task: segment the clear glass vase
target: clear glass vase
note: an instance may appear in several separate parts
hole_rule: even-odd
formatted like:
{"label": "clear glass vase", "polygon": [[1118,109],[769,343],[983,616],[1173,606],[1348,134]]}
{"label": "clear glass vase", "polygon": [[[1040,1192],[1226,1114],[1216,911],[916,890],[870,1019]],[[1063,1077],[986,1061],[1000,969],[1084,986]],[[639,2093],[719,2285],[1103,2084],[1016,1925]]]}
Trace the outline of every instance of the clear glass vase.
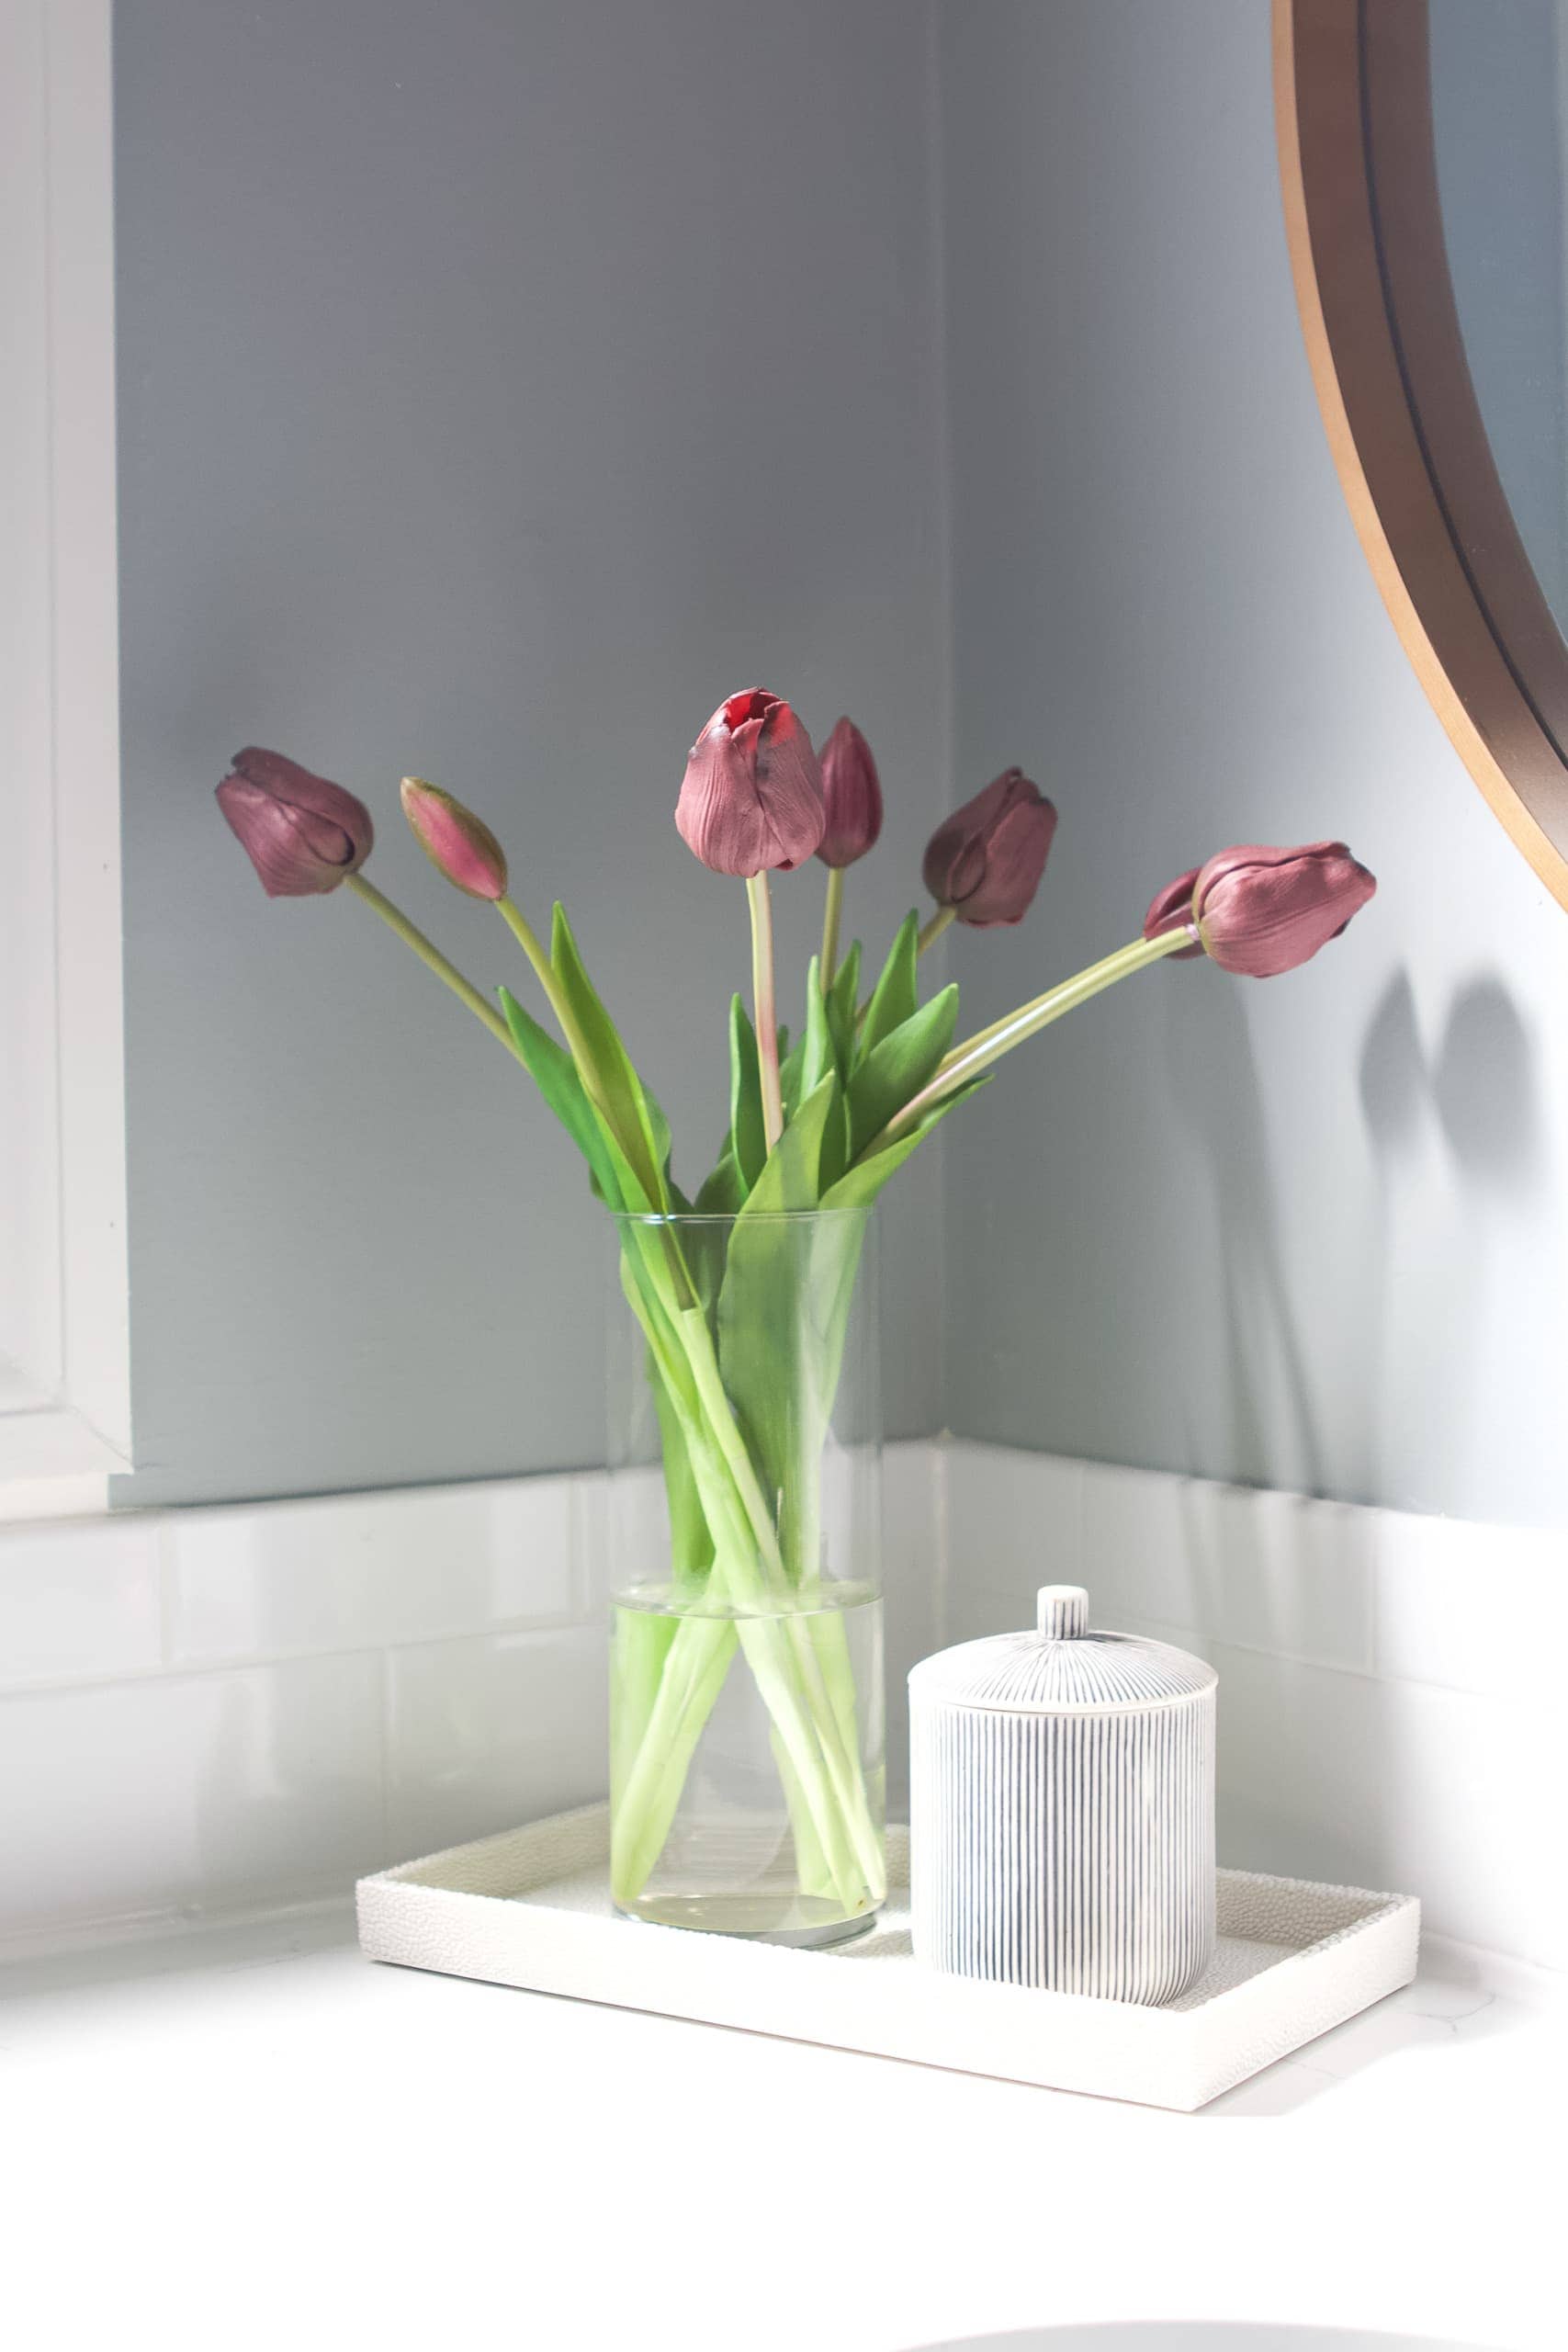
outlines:
{"label": "clear glass vase", "polygon": [[878,1349],[874,1212],[840,1210],[617,1218],[608,1357],[610,1423],[612,1893],[620,1911],[649,1921],[799,1944],[829,1943],[869,1927],[884,1897],[884,1720]]}

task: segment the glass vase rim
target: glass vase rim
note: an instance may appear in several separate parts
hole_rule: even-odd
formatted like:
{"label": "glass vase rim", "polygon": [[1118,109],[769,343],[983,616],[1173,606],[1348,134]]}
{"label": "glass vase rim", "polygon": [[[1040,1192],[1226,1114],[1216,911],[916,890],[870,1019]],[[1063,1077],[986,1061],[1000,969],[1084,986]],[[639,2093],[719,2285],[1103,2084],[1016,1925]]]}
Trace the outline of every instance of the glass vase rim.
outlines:
{"label": "glass vase rim", "polygon": [[751,1210],[750,1206],[735,1212],[690,1210],[662,1213],[611,1209],[607,1213],[617,1226],[637,1226],[654,1227],[724,1225],[734,1226],[743,1221],[773,1225],[800,1225],[851,1219],[868,1220],[875,1214],[875,1202],[780,1210]]}

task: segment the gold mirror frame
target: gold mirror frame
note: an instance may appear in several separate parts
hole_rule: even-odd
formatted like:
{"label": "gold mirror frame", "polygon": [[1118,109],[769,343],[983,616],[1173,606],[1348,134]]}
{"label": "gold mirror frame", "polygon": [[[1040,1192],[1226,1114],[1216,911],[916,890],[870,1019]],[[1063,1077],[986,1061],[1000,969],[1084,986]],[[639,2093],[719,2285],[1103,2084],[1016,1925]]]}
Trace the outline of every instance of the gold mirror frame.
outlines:
{"label": "gold mirror frame", "polygon": [[1331,448],[1362,547],[1406,651],[1448,733],[1496,816],[1554,897],[1568,908],[1568,650],[1539,585],[1497,476],[1469,372],[1443,239],[1434,148],[1427,0],[1273,0],[1277,129],[1287,236],[1306,347]]}

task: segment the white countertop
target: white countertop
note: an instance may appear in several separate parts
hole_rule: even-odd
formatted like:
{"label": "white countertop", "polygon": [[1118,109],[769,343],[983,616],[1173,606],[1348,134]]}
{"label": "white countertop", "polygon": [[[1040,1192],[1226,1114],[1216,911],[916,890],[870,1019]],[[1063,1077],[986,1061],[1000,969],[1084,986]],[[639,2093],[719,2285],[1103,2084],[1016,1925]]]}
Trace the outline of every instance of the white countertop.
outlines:
{"label": "white countertop", "polygon": [[895,2352],[1078,2322],[1231,2320],[1389,2331],[1520,2352],[1564,2345],[1562,2102],[1568,2077],[1562,2007],[1521,1976],[1500,1989],[1460,1960],[1429,1962],[1416,1984],[1192,2117],[1180,2116],[366,1963],[335,1912],[0,1973],[0,2297],[17,2352],[152,2343],[171,2348],[523,2346],[653,2352]]}

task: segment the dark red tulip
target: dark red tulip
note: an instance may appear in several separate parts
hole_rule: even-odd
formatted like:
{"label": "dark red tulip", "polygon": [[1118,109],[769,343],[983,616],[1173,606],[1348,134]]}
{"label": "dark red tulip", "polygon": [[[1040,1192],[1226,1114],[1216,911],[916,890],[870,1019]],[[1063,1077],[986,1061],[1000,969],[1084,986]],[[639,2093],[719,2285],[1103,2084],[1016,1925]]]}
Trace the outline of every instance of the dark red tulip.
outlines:
{"label": "dark red tulip", "polygon": [[505,897],[509,880],[506,858],[499,842],[483,821],[448,793],[421,778],[405,777],[400,786],[401,805],[411,829],[433,863],[456,888],[479,899],[494,901]]}
{"label": "dark red tulip", "polygon": [[[1275,977],[1307,961],[1332,938],[1338,936],[1376,890],[1375,877],[1353,857],[1344,842],[1325,842],[1291,848],[1240,844],[1221,852],[1193,875],[1181,876],[1156,898],[1145,919],[1145,935],[1152,937],[1181,919],[1195,922],[1201,945],[1212,959],[1232,972],[1253,977]],[[1178,894],[1187,892],[1188,916],[1181,916]]]}
{"label": "dark red tulip", "polygon": [[700,861],[715,871],[750,877],[770,869],[791,870],[814,854],[822,839],[826,819],[819,766],[807,731],[787,702],[759,689],[731,695],[712,716],[691,751],[678,802],[675,820],[684,841]]}
{"label": "dark red tulip", "polygon": [[1202,956],[1205,952],[1197,935],[1191,902],[1200,870],[1193,867],[1171,881],[1151,901],[1144,921],[1144,936],[1151,940],[1174,929],[1185,928],[1192,933],[1192,944],[1173,952],[1168,960],[1177,961]]}
{"label": "dark red tulip", "polygon": [[940,825],[926,849],[922,870],[925,885],[940,906],[951,908],[959,922],[977,927],[1017,923],[1030,908],[1043,873],[1058,818],[1055,807],[1020,769],[1007,771]]}
{"label": "dark red tulip", "polygon": [[234,756],[231,770],[215,794],[227,822],[248,854],[268,897],[312,895],[333,890],[362,865],[373,847],[373,827],[367,808],[352,794],[276,752],[250,746]]}
{"label": "dark red tulip", "polygon": [[819,756],[827,826],[816,854],[829,868],[845,868],[865,854],[877,842],[883,824],[883,802],[877,769],[867,740],[851,719],[840,718],[823,746]]}

